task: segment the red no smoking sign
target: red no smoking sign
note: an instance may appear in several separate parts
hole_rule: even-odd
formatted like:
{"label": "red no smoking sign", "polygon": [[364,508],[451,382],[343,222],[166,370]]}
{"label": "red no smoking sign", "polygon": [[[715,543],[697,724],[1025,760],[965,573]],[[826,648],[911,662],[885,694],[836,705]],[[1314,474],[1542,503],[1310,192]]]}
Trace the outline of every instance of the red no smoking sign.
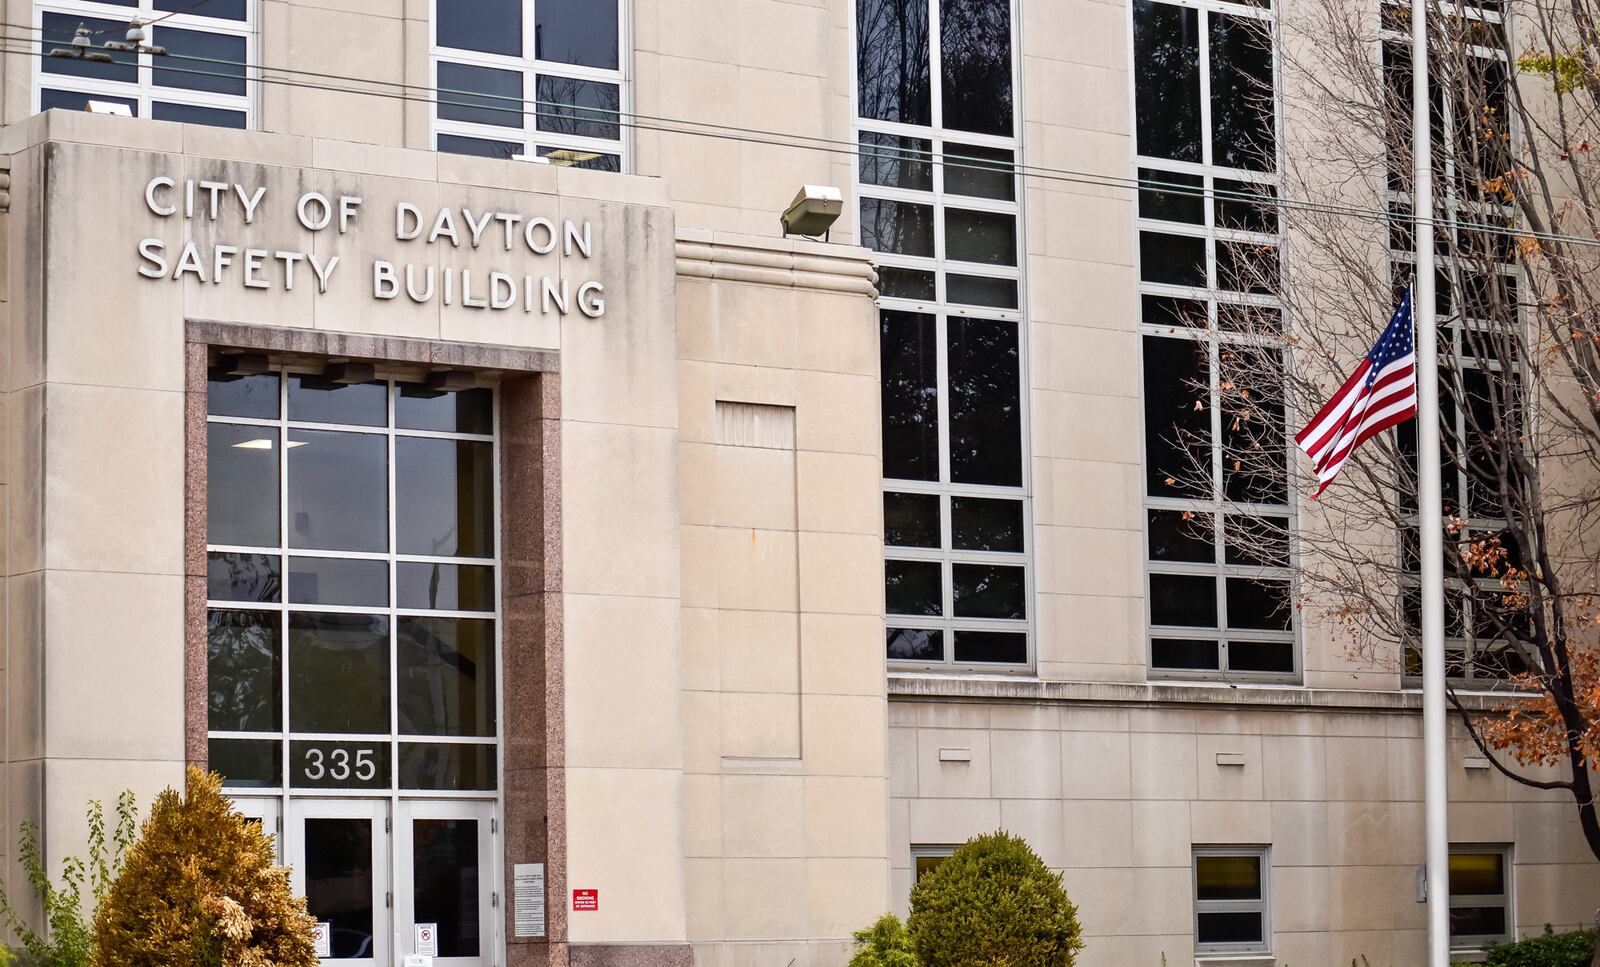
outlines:
{"label": "red no smoking sign", "polygon": [[573,889],[572,907],[573,911],[598,911],[599,907],[598,889]]}

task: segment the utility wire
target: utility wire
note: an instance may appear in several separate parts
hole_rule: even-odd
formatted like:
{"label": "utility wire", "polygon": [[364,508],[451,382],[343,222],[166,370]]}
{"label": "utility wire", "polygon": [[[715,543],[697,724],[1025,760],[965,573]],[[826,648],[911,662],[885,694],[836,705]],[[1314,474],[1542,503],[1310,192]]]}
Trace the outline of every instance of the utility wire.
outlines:
{"label": "utility wire", "polygon": [[[1260,207],[1345,216],[1386,223],[1399,221],[1440,226],[1436,220],[1355,205],[1299,199],[1144,178],[1132,178],[1035,165],[984,161],[955,154],[876,146],[810,135],[661,117],[573,103],[457,90],[180,54],[163,55],[162,71],[234,81],[241,80],[237,72],[208,71],[167,65],[172,60],[403,89],[399,92],[343,87],[264,75],[245,79],[265,84],[444,106],[532,115],[569,122],[614,123],[620,128],[686,135],[760,145],[805,149],[845,156],[924,162],[952,169],[987,173],[1006,171],[1037,180],[1128,190],[1146,189],[1183,197],[1243,202]],[[1455,221],[1452,226],[1461,231],[1600,248],[1600,239],[1520,229],[1490,222]],[[45,58],[49,56],[41,49],[0,46],[0,52]],[[35,39],[0,34],[0,45],[9,40],[31,45]],[[414,96],[404,91],[418,91],[430,96]]]}

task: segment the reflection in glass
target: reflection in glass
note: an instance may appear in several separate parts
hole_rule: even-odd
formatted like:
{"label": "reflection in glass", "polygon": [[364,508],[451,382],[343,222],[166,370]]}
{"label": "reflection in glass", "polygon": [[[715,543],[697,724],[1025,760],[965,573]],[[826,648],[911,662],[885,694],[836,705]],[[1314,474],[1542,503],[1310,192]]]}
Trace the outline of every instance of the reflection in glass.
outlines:
{"label": "reflection in glass", "polygon": [[222,34],[157,25],[153,29],[154,45],[166,48],[170,59],[161,57],[153,58],[155,85],[240,96],[246,94],[246,38],[235,34]]}
{"label": "reflection in glass", "polygon": [[952,496],[951,503],[953,548],[960,550],[966,550],[1021,553],[1023,549],[1022,505],[1021,501]]}
{"label": "reflection in glass", "polygon": [[932,302],[936,297],[934,274],[930,271],[888,266],[882,266],[878,268],[879,276],[879,291],[882,296],[888,298],[898,298],[926,302]]}
{"label": "reflection in glass", "polygon": [[620,86],[613,84],[542,74],[537,77],[537,128],[541,131],[600,139],[615,140],[620,139]]}
{"label": "reflection in glass", "polygon": [[492,394],[489,389],[481,388],[453,391],[430,390],[419,384],[401,383],[396,386],[395,403],[395,424],[398,428],[487,435],[492,433]]}
{"label": "reflection in glass", "polygon": [[492,620],[433,617],[403,617],[398,620],[396,641],[399,732],[411,735],[491,737],[496,733],[494,624]]}
{"label": "reflection in glass", "polygon": [[401,788],[413,790],[493,790],[496,786],[494,745],[488,744],[400,743],[399,783]]}
{"label": "reflection in glass", "polygon": [[616,173],[621,171],[621,163],[619,155],[574,148],[538,146],[536,150],[536,156],[547,159],[551,165],[558,167],[567,167]]}
{"label": "reflection in glass", "polygon": [[207,768],[223,777],[224,786],[232,788],[269,788],[281,786],[281,744],[277,741],[265,741],[213,738],[208,740]]}
{"label": "reflection in glass", "polygon": [[[112,62],[99,62],[76,58],[43,57],[38,61],[43,72],[134,83],[138,80],[138,54],[131,51],[106,51]],[[69,14],[45,12],[42,17],[39,47],[46,51],[56,48],[70,48],[80,24],[99,38],[120,38],[126,33],[127,23]],[[103,41],[94,40],[96,47],[100,47]]]}
{"label": "reflection in glass", "polygon": [[943,661],[943,631],[936,629],[919,629],[889,628],[886,633],[887,657],[893,660]]}
{"label": "reflection in glass", "polygon": [[491,158],[501,160],[509,160],[515,155],[523,153],[526,146],[519,142],[509,142],[439,133],[436,138],[436,149],[441,152]]}
{"label": "reflection in glass", "polygon": [[1206,347],[1197,341],[1146,335],[1143,340],[1145,415],[1145,460],[1148,495],[1211,497],[1209,468],[1197,470],[1190,455],[1194,452],[1209,452],[1210,431],[1209,390],[1205,388],[1209,369]]}
{"label": "reflection in glass", "polygon": [[1261,881],[1260,858],[1252,855],[1199,855],[1195,857],[1196,871],[1196,899],[1202,901],[1252,900],[1261,898]]}
{"label": "reflection in glass", "polygon": [[89,93],[50,89],[40,89],[40,112],[48,111],[53,109],[73,111],[88,111],[87,104],[90,100],[115,103],[127,107],[133,117],[141,116],[137,99],[117,97],[96,93]]}
{"label": "reflection in glass", "polygon": [[1205,201],[1202,176],[1183,173],[1141,168],[1139,172],[1138,213],[1140,218],[1203,225],[1205,221]]}
{"label": "reflection in glass", "polygon": [[396,604],[403,609],[463,611],[494,611],[494,570],[488,565],[463,565],[444,563],[421,563],[401,562],[396,565]]}
{"label": "reflection in glass", "polygon": [[1137,153],[1144,156],[1201,163],[1198,11],[1194,9],[1146,0],[1133,0],[1136,131]]}
{"label": "reflection in glass", "polygon": [[885,492],[884,499],[885,544],[892,546],[940,547],[940,515],[938,495]]}
{"label": "reflection in glass", "polygon": [[536,19],[535,38],[535,57],[541,60],[612,70],[618,68],[618,0],[539,0],[534,5]]}
{"label": "reflection in glass", "polygon": [[523,0],[449,0],[433,4],[438,46],[513,56],[521,56]]}
{"label": "reflection in glass", "polygon": [[209,423],[207,427],[207,540],[209,544],[276,547],[279,542],[279,509],[278,432],[277,428]]}
{"label": "reflection in glass", "polygon": [[953,317],[948,319],[949,453],[951,481],[963,483],[1018,486],[1022,483],[1020,380],[1016,323]]}
{"label": "reflection in glass", "polygon": [[288,488],[289,547],[310,549],[381,552],[388,548],[387,475],[387,437],[375,434],[290,429]]}
{"label": "reflection in glass", "polygon": [[388,603],[388,563],[380,560],[299,557],[289,557],[288,597],[290,604],[315,604],[343,606],[386,607]]}
{"label": "reflection in glass", "polygon": [[940,0],[943,125],[948,128],[1000,136],[1011,136],[1013,132],[1013,109],[1011,75],[1010,0]]}
{"label": "reflection in glass", "polygon": [[1016,217],[1012,214],[970,210],[947,207],[944,212],[945,220],[945,254],[949,260],[991,265],[1017,265]]}
{"label": "reflection in glass", "polygon": [[948,144],[945,149],[944,186],[947,193],[1003,200],[1013,200],[1015,196],[1013,168],[1015,154],[1010,150],[967,145]]}
{"label": "reflection in glass", "polygon": [[277,602],[280,596],[279,556],[273,555],[262,555],[226,552],[212,552],[207,555],[207,596],[211,600],[258,602]]}
{"label": "reflection in glass", "polygon": [[1213,12],[1208,14],[1212,129],[1212,163],[1220,166],[1266,170],[1275,168],[1274,101],[1270,28],[1270,22]]}
{"label": "reflection in glass", "polygon": [[1018,309],[1018,280],[946,273],[946,300],[952,303],[1008,309]]}
{"label": "reflection in glass", "polygon": [[954,563],[952,567],[952,585],[954,613],[958,617],[1009,619],[1019,620],[1026,618],[1023,568],[986,564]]}
{"label": "reflection in glass", "polygon": [[235,731],[266,732],[278,730],[280,721],[281,644],[280,615],[275,611],[236,611],[214,610],[208,614],[208,660],[207,664],[208,726],[213,731]]}
{"label": "reflection in glass", "polygon": [[937,328],[934,316],[885,309],[880,312],[880,339],[884,477],[894,479],[938,480],[939,474],[938,392],[937,379]]}
{"label": "reflection in glass", "polygon": [[153,119],[178,123],[206,125],[216,127],[242,130],[247,127],[247,116],[245,112],[192,105],[157,101],[152,104],[151,115]]}
{"label": "reflection in glass", "polygon": [[412,868],[415,923],[435,923],[437,931],[437,957],[477,957],[480,951],[479,888],[479,822],[471,819],[415,819],[412,828]]}
{"label": "reflection in glass", "polygon": [[288,420],[300,422],[384,427],[388,424],[387,408],[387,386],[383,383],[343,384],[332,382],[318,375],[291,374],[289,378],[288,399]]}
{"label": "reflection in glass", "polygon": [[1151,560],[1202,563],[1215,563],[1215,550],[1213,533],[1214,519],[1212,514],[1173,510],[1149,510],[1148,517],[1149,556]]}
{"label": "reflection in glass", "polygon": [[859,175],[861,183],[927,191],[933,188],[933,165],[931,157],[931,140],[920,138],[913,138],[863,131],[860,135],[859,162]]}
{"label": "reflection in glass", "polygon": [[398,553],[437,556],[492,557],[494,552],[493,477],[492,445],[487,442],[409,437],[398,437],[395,441],[396,544]]}
{"label": "reflection in glass", "polygon": [[278,373],[268,373],[244,376],[231,376],[213,371],[208,375],[207,410],[208,415],[274,420],[279,417],[280,397],[280,382]]}
{"label": "reflection in glass", "polygon": [[856,5],[857,19],[858,114],[864,118],[918,125],[931,124],[929,17],[928,0],[858,0]]}
{"label": "reflection in glass", "polygon": [[331,954],[334,959],[369,958],[373,956],[374,895],[373,872],[373,834],[371,820],[362,818],[306,818],[303,829],[307,912],[317,921],[331,923]]}
{"label": "reflection in glass", "polygon": [[885,562],[886,608],[887,614],[938,616],[943,614],[941,565],[937,562],[890,560]]}
{"label": "reflection in glass", "polygon": [[300,732],[388,733],[389,729],[389,618],[380,615],[291,613],[289,617],[289,710],[291,731]]}
{"label": "reflection in glass", "polygon": [[439,118],[521,129],[523,125],[523,72],[440,61],[437,66],[438,101],[437,110]]}
{"label": "reflection in glass", "polygon": [[1497,896],[1505,894],[1504,855],[1497,852],[1484,853],[1452,853],[1449,857],[1449,891],[1452,896]]}
{"label": "reflection in glass", "polygon": [[[209,0],[205,4],[203,10],[196,10],[196,4],[191,0],[154,0],[153,6],[156,11],[194,13],[207,17],[240,21],[245,20],[247,15],[247,0]],[[135,0],[112,0],[122,5],[137,6]]]}
{"label": "reflection in glass", "polygon": [[932,258],[934,253],[932,206],[882,199],[863,197],[860,201],[860,236],[862,245],[875,251]]}

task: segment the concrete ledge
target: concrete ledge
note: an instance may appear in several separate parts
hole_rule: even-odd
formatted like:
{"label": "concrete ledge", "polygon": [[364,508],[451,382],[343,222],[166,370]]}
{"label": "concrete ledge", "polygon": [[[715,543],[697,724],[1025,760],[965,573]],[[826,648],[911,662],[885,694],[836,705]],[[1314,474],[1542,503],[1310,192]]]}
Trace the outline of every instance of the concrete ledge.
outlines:
{"label": "concrete ledge", "polygon": [[871,264],[872,252],[856,246],[688,229],[679,229],[676,238],[677,272],[680,277],[726,280],[821,291],[865,295],[876,298],[877,275]]}
{"label": "concrete ledge", "polygon": [[694,967],[693,949],[686,943],[648,943],[580,944],[573,943],[568,948],[570,967]]}
{"label": "concrete ledge", "polygon": [[186,324],[186,341],[212,346],[365,360],[451,366],[508,372],[555,372],[559,370],[559,354],[554,351],[473,343],[443,341],[287,327],[260,326],[191,319]]}

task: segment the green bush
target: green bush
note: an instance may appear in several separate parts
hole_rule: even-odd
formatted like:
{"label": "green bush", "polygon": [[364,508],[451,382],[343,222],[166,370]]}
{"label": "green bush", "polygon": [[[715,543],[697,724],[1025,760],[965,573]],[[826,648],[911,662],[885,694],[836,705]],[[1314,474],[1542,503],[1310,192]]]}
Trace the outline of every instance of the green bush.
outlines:
{"label": "green bush", "polygon": [[920,967],[909,935],[898,917],[886,913],[871,927],[854,933],[855,954],[847,967]]}
{"label": "green bush", "polygon": [[1062,887],[1060,875],[1052,873],[1023,840],[1002,831],[971,840],[919,880],[911,892],[911,914],[907,926],[922,967],[1072,967],[1083,944],[1076,909]]}
{"label": "green bush", "polygon": [[1555,934],[1547,923],[1543,935],[1531,937],[1515,943],[1493,946],[1488,949],[1484,963],[1489,967],[1589,967],[1596,948],[1596,931],[1582,930]]}

